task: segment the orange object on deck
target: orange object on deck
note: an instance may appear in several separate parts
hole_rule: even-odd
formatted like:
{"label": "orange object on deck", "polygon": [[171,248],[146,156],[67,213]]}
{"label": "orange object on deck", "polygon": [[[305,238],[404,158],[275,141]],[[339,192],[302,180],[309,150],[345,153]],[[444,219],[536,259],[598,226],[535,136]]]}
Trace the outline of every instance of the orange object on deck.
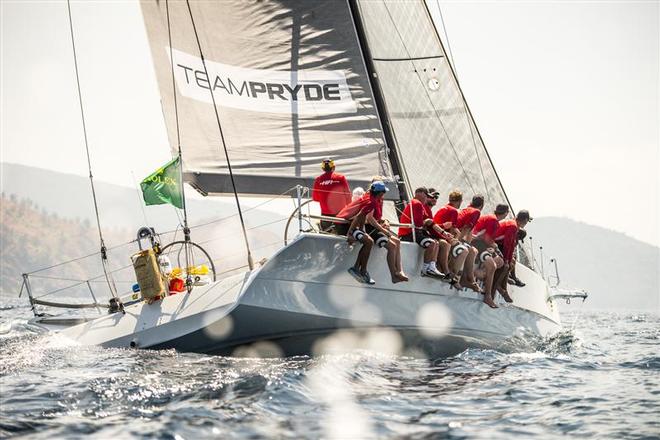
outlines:
{"label": "orange object on deck", "polygon": [[185,291],[185,282],[183,279],[179,278],[172,278],[169,283],[169,291],[172,292],[176,293],[177,292],[181,292]]}

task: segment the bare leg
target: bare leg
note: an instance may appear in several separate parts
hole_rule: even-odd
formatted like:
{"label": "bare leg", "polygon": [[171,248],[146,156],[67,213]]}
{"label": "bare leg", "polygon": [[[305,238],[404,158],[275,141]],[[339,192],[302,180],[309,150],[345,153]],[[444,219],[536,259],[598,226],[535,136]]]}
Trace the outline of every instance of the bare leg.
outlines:
{"label": "bare leg", "polygon": [[478,251],[475,247],[470,246],[467,252],[463,252],[468,255],[464,264],[463,271],[460,282],[461,286],[472,289],[477,292],[481,292],[480,288],[476,282],[475,277],[475,259]]}
{"label": "bare leg", "polygon": [[388,241],[386,245],[387,254],[386,261],[387,259],[388,268],[391,274],[392,282],[398,282],[396,275],[398,271],[396,267],[397,264],[396,259],[396,247],[392,241]]}
{"label": "bare leg", "polygon": [[401,273],[403,272],[401,259],[401,247],[400,240],[396,237],[390,237],[389,242],[393,244],[395,255],[395,265],[396,271],[397,273]]}
{"label": "bare leg", "polygon": [[506,288],[502,288],[502,282],[506,283],[506,278],[508,277],[509,265],[503,262],[502,266],[497,269],[494,275],[494,288],[490,291],[494,299],[498,290],[504,297],[504,293],[506,293]]}
{"label": "bare leg", "polygon": [[493,300],[492,291],[494,275],[497,268],[496,264],[493,258],[489,258],[483,263],[485,270],[485,281],[484,302],[492,308],[498,308]]}
{"label": "bare leg", "polygon": [[497,290],[507,302],[512,304],[513,300],[508,293],[507,286],[507,282],[510,270],[512,266],[505,263],[501,269],[502,273],[500,274],[500,278],[497,280],[495,285]]}
{"label": "bare leg", "polygon": [[450,263],[451,261],[450,267],[451,271],[455,274],[459,274],[464,268],[469,252],[464,250],[456,257],[451,256]]}
{"label": "bare leg", "polygon": [[446,274],[450,272],[448,264],[449,253],[450,249],[450,245],[447,241],[440,239],[438,242],[438,247],[439,249],[437,259],[437,263],[439,266],[441,271]]}
{"label": "bare leg", "polygon": [[361,241],[363,245],[358,254],[357,260],[355,266],[358,271],[363,275],[367,270],[368,261],[373,245],[373,240],[370,236],[365,234]]}
{"label": "bare leg", "polygon": [[432,241],[434,242],[426,248],[424,254],[424,261],[425,263],[429,263],[436,260],[437,259],[438,251],[438,246],[436,241]]}
{"label": "bare leg", "polygon": [[[403,272],[401,258],[401,249],[400,240],[395,237],[391,237],[389,243],[392,247],[394,256],[395,269],[395,273],[391,280],[394,282],[405,281],[409,281],[408,276]],[[393,281],[396,277],[397,281]]]}

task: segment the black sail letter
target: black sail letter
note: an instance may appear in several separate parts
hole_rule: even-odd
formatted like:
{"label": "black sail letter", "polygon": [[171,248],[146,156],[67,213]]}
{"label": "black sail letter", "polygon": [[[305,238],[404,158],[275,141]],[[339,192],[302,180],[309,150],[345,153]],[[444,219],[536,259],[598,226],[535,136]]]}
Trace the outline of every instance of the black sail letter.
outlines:
{"label": "black sail letter", "polygon": [[322,89],[319,85],[315,84],[307,84],[303,86],[303,88],[305,93],[305,97],[307,101],[318,101],[322,100],[323,96]]}

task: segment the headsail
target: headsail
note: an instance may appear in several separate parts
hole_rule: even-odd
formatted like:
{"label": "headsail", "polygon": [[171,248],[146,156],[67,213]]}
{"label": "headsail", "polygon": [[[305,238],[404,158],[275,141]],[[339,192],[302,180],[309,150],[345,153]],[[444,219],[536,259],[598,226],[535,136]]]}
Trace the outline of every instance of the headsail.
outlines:
{"label": "headsail", "polygon": [[[220,2],[189,2],[208,70],[206,77],[195,38],[187,2],[169,1],[172,48],[185,179],[204,192],[231,193],[226,161],[220,141],[211,102],[210,88],[216,100],[238,191],[243,193],[280,194],[298,183],[311,186],[311,180],[320,173],[319,164],[324,156],[333,156],[341,172],[349,176],[354,185],[366,185],[374,174],[391,176],[385,144],[348,3],[331,0],[272,0],[257,2],[228,0]],[[176,123],[174,108],[165,0],[142,0],[142,9],[152,51],[171,147],[176,151]]]}
{"label": "headsail", "polygon": [[486,211],[490,211],[495,204],[506,201],[506,195],[499,181],[444,51],[424,0],[356,0],[357,10],[386,108],[386,115],[392,126],[397,150],[408,185],[413,189],[419,186],[433,186],[445,195],[455,188],[469,195],[480,193],[486,197]]}

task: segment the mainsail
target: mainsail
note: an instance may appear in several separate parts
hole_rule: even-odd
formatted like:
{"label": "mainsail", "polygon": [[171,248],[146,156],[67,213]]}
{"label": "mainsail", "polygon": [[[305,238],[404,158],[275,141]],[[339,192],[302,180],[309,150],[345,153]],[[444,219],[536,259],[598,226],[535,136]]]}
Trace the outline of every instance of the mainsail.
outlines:
{"label": "mainsail", "polygon": [[[177,151],[177,128],[180,133],[185,179],[204,193],[227,193],[233,191],[212,105],[211,90],[217,106],[238,193],[280,194],[297,184],[309,186],[320,171],[320,162],[326,155],[334,158],[340,171],[348,176],[353,185],[366,186],[373,175],[391,176],[388,153],[348,2],[334,0],[200,1],[190,2],[143,0],[142,8],[160,90],[164,115],[172,150]],[[176,85],[177,109],[174,104],[172,67]],[[206,70],[202,64],[201,53],[206,61]],[[171,51],[167,32],[171,32]]]}
{"label": "mainsail", "polygon": [[433,186],[444,195],[457,188],[468,195],[480,193],[486,197],[485,211],[490,211],[495,204],[508,201],[465,101],[427,8],[423,0],[355,0],[359,28],[364,32],[374,76],[383,98],[386,116],[392,128],[395,147],[401,162],[401,170],[410,189],[420,186]]}

